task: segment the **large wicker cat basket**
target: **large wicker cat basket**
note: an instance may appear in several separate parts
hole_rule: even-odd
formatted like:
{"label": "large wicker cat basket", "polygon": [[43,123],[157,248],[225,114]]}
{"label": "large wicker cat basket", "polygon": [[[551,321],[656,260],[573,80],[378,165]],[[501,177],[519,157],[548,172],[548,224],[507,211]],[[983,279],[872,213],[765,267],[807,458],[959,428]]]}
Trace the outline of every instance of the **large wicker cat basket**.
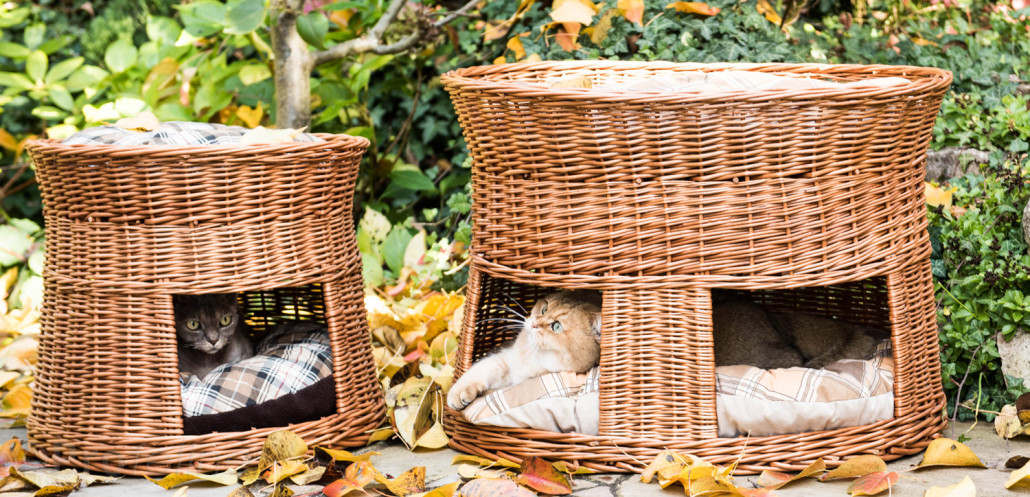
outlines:
{"label": "large wicker cat basket", "polygon": [[[455,449],[492,457],[520,458],[533,455],[557,458],[603,471],[637,471],[663,449],[674,449],[726,464],[739,460],[738,472],[797,469],[820,457],[832,466],[851,455],[871,453],[890,459],[920,451],[943,429],[939,358],[923,190],[925,153],[942,96],[952,80],[949,72],[930,68],[881,66],[636,63],[592,61],[528,63],[459,69],[443,76],[473,157],[474,237],[467,306],[457,365],[458,374],[513,334],[495,319],[513,299],[527,306],[555,288],[584,288],[604,291],[599,436],[472,425],[451,409],[445,419]],[[894,418],[866,425],[825,431],[763,437],[719,438],[712,347],[711,288],[740,292],[775,309],[805,311],[891,329],[894,359]],[[609,89],[660,76],[731,70],[752,71],[843,82],[885,77],[904,78],[880,87],[655,92]],[[555,80],[589,77],[592,89],[550,87]]]}
{"label": "large wicker cat basket", "polygon": [[[360,159],[369,141],[344,135],[318,135],[326,141],[253,146],[133,147],[105,145],[66,145],[45,139],[29,145],[43,193],[46,236],[45,296],[39,354],[28,433],[34,452],[46,462],[100,471],[133,474],[161,474],[185,470],[208,471],[235,468],[258,457],[267,433],[288,427],[311,444],[342,447],[363,445],[382,418],[383,404],[371,354],[351,203]],[[284,319],[308,319],[326,324],[330,335],[336,394],[336,413],[316,420],[247,431],[184,435],[172,301],[172,294],[201,294],[239,292],[245,316],[257,333]]]}

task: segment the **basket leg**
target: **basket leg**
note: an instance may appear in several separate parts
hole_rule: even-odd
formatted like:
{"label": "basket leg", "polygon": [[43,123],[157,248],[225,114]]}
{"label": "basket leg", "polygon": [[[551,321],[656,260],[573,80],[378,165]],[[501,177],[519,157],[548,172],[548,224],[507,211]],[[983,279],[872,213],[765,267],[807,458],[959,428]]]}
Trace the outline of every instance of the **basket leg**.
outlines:
{"label": "basket leg", "polygon": [[892,337],[896,365],[894,383],[895,405],[895,417],[903,417],[922,412],[928,416],[937,415],[944,400],[940,380],[941,376],[939,344],[931,268],[927,258],[888,275],[887,284],[890,320],[893,328]]}
{"label": "basket leg", "polygon": [[669,440],[696,440],[717,438],[718,434],[715,388],[711,293],[705,288],[633,290],[609,290],[604,292],[600,389],[600,435]]}

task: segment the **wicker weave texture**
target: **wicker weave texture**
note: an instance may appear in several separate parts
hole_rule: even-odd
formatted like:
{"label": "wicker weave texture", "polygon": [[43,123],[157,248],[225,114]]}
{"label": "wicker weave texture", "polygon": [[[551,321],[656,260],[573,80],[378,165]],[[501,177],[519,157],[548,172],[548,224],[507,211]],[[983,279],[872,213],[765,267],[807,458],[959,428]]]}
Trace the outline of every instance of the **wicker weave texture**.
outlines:
{"label": "wicker weave texture", "polygon": [[43,194],[47,237],[44,300],[38,362],[29,432],[34,449],[46,461],[108,472],[155,475],[188,469],[207,471],[235,467],[259,455],[265,436],[274,428],[184,437],[171,295],[240,292],[246,318],[257,334],[283,319],[313,319],[328,325],[337,393],[337,414],[289,427],[310,443],[340,446],[361,446],[382,417],[383,405],[372,360],[363,301],[360,261],[354,237],[352,196],[360,159],[368,144],[366,139],[322,134],[326,142],[238,147],[135,147],[63,145],[46,139],[29,144]]}
{"label": "wicker weave texture", "polygon": [[[832,465],[851,454],[874,453],[890,459],[921,450],[942,428],[938,354],[923,188],[925,153],[941,100],[952,74],[932,68],[881,66],[635,63],[586,61],[512,64],[462,69],[443,75],[473,157],[474,237],[466,314],[457,364],[459,374],[511,335],[489,320],[514,298],[525,306],[558,287],[604,290],[599,437],[469,425],[451,410],[446,418],[453,447],[479,454],[515,458],[545,454],[601,470],[637,471],[663,448],[686,450],[719,463],[741,459],[739,472],[799,468],[822,456]],[[822,314],[892,330],[896,363],[894,419],[859,427],[746,440],[717,438],[711,319],[711,289],[737,290],[770,307]],[[897,77],[908,81],[887,86],[768,91],[634,92],[606,88],[684,72],[742,70],[842,81]],[[593,89],[549,87],[555,80],[582,76],[591,78]]]}

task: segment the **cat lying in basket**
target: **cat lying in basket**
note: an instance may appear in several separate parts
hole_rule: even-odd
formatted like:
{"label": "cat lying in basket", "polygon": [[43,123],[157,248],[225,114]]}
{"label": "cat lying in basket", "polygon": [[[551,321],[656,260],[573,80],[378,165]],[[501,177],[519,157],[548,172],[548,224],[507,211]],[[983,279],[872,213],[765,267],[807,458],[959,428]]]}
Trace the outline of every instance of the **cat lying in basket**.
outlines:
{"label": "cat lying in basket", "polygon": [[[449,408],[461,410],[483,393],[512,386],[547,373],[569,371],[583,374],[598,365],[600,354],[601,318],[601,295],[590,291],[563,291],[540,298],[521,324],[521,329],[515,341],[478,361],[452,386],[447,399]],[[878,340],[888,335],[882,330],[803,313],[772,313],[759,305],[743,299],[715,297],[713,304],[714,352],[716,366],[746,364],[765,369],[797,367],[820,368],[842,359],[865,359],[875,354]]]}

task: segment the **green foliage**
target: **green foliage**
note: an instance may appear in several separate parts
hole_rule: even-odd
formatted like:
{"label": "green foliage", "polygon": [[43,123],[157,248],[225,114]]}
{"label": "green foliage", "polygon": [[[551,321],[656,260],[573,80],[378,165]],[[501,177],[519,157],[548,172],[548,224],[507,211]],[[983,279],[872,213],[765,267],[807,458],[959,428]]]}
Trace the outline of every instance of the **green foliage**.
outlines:
{"label": "green foliage", "polygon": [[[970,175],[953,180],[950,186],[955,189],[953,209],[942,205],[930,208],[928,214],[933,250],[932,262],[939,309],[942,370],[945,390],[953,411],[956,398],[968,409],[959,410],[960,418],[969,419],[975,416],[974,405],[985,411],[996,411],[1024,390],[1022,382],[1003,376],[1000,370],[996,336],[1010,337],[1015,333],[1030,329],[1030,260],[1021,225],[1022,208],[1030,197],[1030,161],[1025,157],[1017,164],[1001,160],[1001,154],[994,154],[981,175]],[[961,396],[957,390],[963,384]]]}
{"label": "green foliage", "polygon": [[0,302],[0,318],[10,309],[37,309],[43,298],[43,282],[42,278],[44,250],[43,251],[44,238],[42,228],[34,222],[26,219],[6,219],[0,227],[0,298],[6,297],[6,302]]}

